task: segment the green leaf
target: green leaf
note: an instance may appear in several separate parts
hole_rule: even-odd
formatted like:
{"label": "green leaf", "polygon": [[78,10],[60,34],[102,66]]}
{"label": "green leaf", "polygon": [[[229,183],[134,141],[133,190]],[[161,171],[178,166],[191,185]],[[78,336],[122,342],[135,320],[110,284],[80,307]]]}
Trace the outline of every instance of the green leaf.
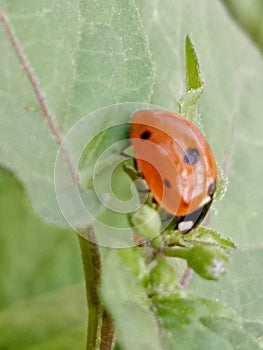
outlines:
{"label": "green leaf", "polygon": [[[82,120],[76,128],[77,132],[82,135],[84,141],[81,156],[79,163],[79,174],[81,183],[86,187],[90,188],[94,188],[94,184],[93,181],[95,176],[105,175],[105,171],[109,170],[111,166],[115,166],[122,161],[128,160],[119,153],[129,146],[129,124],[134,113],[139,110],[144,109],[149,109],[151,105],[142,103],[124,103],[126,104],[112,105],[89,114],[88,118]],[[81,132],[77,131],[81,128]],[[105,183],[105,178],[103,180]]]}
{"label": "green leaf", "polygon": [[30,302],[18,304],[5,309],[0,312],[0,327],[1,331],[0,348],[8,350],[15,349],[19,350],[26,349],[34,350],[47,349],[53,350],[60,348],[66,349],[79,348],[84,348],[85,344],[85,311],[85,292],[83,287],[78,286],[76,287],[68,288],[30,300]]}
{"label": "green leaf", "polygon": [[197,54],[189,36],[186,36],[185,43],[185,52],[186,58],[185,56],[186,66],[186,73],[187,91],[194,90],[196,90],[203,87],[203,84],[201,76]]}
{"label": "green leaf", "polygon": [[189,36],[187,34],[185,41],[185,56],[186,84],[186,88],[187,92],[180,98],[179,103],[179,113],[192,122],[200,129],[203,129],[202,121],[201,120],[198,111],[197,105],[201,96],[203,92],[203,83],[201,75],[200,70],[197,54]]}
{"label": "green leaf", "polygon": [[112,315],[116,329],[117,340],[123,350],[137,350],[149,348],[154,350],[158,350],[162,349],[160,342],[157,325],[157,321],[154,319],[154,315],[150,308],[145,292],[138,282],[134,274],[122,264],[117,251],[106,249],[103,253],[103,264],[102,295],[106,306]]}
{"label": "green leaf", "polygon": [[214,333],[219,335],[226,339],[231,345],[233,349],[252,349],[259,350],[260,348],[255,338],[246,333],[241,327],[241,326],[238,322],[234,323],[232,319],[218,318],[209,317],[211,316],[202,318],[201,322]]}
{"label": "green leaf", "polygon": [[[0,12],[4,12],[8,17],[12,28],[15,32],[20,44],[28,58],[40,83],[51,109],[56,116],[58,121],[61,122],[67,112],[71,102],[72,91],[75,79],[76,59],[79,49],[79,43],[81,30],[82,14],[79,5],[79,1],[62,0],[58,3],[51,0],[42,0],[37,2],[25,0],[1,0],[0,5]],[[0,57],[0,84],[1,96],[9,100],[12,105],[36,111],[40,111],[39,105],[34,95],[24,71],[15,55],[14,50],[11,46],[6,34],[1,27],[0,30],[0,50],[5,53]],[[1,113],[1,119],[8,116]],[[14,134],[13,138],[20,136]],[[30,128],[27,133],[30,134]]]}
{"label": "green leaf", "polygon": [[[57,181],[56,188],[57,193],[55,193],[54,180],[54,170],[58,149],[56,143],[47,127],[43,122],[41,114],[34,112],[28,112],[5,103],[1,97],[1,116],[0,158],[2,165],[14,171],[17,176],[24,184],[31,198],[32,204],[34,209],[42,219],[49,223],[61,226],[69,226],[65,220],[58,205],[57,196],[65,194],[70,195],[69,199],[65,196],[63,197],[64,201],[65,210],[63,214],[68,213],[72,215],[75,223],[88,224],[92,223],[94,219],[86,213],[81,214],[81,211],[76,210],[78,202],[72,198],[78,198],[76,194],[72,193],[75,189],[63,158],[59,164],[60,166],[60,176]],[[78,189],[83,195],[82,197],[90,211],[94,216],[99,215],[103,208],[94,193],[88,190]]]}
{"label": "green leaf", "polygon": [[142,278],[143,275],[148,272],[146,267],[144,250],[137,246],[134,247],[125,249],[120,249],[118,252],[118,256],[122,264],[126,266],[130,271],[134,273],[137,277]]}
{"label": "green leaf", "polygon": [[5,103],[1,97],[1,125],[0,154],[1,164],[14,171],[19,179],[23,181],[31,197],[33,206],[37,213],[45,220],[49,222],[59,221],[62,223],[64,221],[58,207],[54,191],[53,178],[53,172],[57,148],[56,144],[48,129],[41,119],[41,115],[34,112],[28,112]]}
{"label": "green leaf", "polygon": [[[120,153],[122,147],[128,146],[129,131],[129,127],[127,123],[120,124],[114,127],[110,126],[104,130],[105,124],[104,120],[99,123],[98,127],[103,129],[102,131],[94,135],[92,139],[83,151],[81,157],[79,164],[79,172],[80,180],[83,185],[88,188],[94,189],[94,171],[96,166],[96,174],[97,176],[102,173],[110,166],[114,164],[121,158]],[[124,140],[119,146],[113,148],[107,155],[103,157],[103,161],[98,161],[105,151],[115,143]]]}
{"label": "green leaf", "polygon": [[247,322],[243,322],[243,328],[249,333],[257,339],[261,348],[262,348],[263,342],[263,325],[261,322],[245,321]]}
{"label": "green leaf", "polygon": [[[23,0],[2,0],[0,10],[4,11],[10,19],[10,23],[33,68],[53,112],[57,116],[57,120],[67,128],[92,111],[113,103],[138,100],[147,102],[151,94],[153,81],[151,64],[148,46],[137,10],[132,0],[123,3],[119,0],[114,0],[107,4],[103,1],[81,0],[63,0],[56,4],[51,0],[38,2]],[[5,33],[1,31],[1,51],[6,53],[1,56],[0,89],[19,106],[30,107],[39,110],[39,107],[18,61],[8,41]]]}
{"label": "green leaf", "polygon": [[252,349],[259,350],[257,343],[251,336],[246,334],[242,329],[233,312],[224,308],[218,303],[203,299],[191,298],[164,297],[154,299],[154,303],[157,308],[159,316],[161,317],[164,330],[164,339],[168,346],[168,349],[175,349],[175,348],[187,350],[207,349],[212,350],[222,349],[233,350],[238,349],[243,350]]}
{"label": "green leaf", "polygon": [[202,227],[198,227],[190,232],[185,236],[185,240],[188,241],[193,241],[201,243],[207,243],[212,245],[216,245],[223,249],[233,249],[236,247],[235,246],[231,239],[222,237],[220,234],[210,229],[209,229]]}
{"label": "green leaf", "polygon": [[81,36],[79,42],[78,56],[76,60],[76,73],[71,108],[65,123],[66,129],[88,113],[101,107],[120,102],[135,101],[149,102],[152,93],[153,81],[152,65],[148,45],[137,9],[133,0],[126,1],[116,0],[109,2],[101,0],[95,2],[91,0],[80,0],[80,7],[82,19]]}
{"label": "green leaf", "polygon": [[[152,89],[152,71],[148,46],[135,5],[132,0],[124,4],[118,0],[112,2],[105,8],[103,3],[91,1],[73,1],[64,0],[59,5],[52,2],[31,3],[24,1],[14,1],[2,1],[1,10],[8,16],[10,25],[17,37],[20,46],[25,53],[47,101],[57,120],[66,129],[88,113],[107,104],[130,100],[149,101]],[[24,182],[31,197],[34,208],[43,219],[50,223],[63,226],[65,221],[57,205],[53,184],[54,167],[57,153],[57,146],[43,120],[38,102],[6,33],[0,28],[0,50],[5,53],[0,60],[0,75],[1,107],[0,118],[1,132],[0,157],[1,164],[13,170],[18,177]],[[70,187],[67,168],[60,164],[62,169],[56,185],[59,185],[60,202],[67,201],[62,211],[69,221],[75,221],[76,227],[90,224],[93,220],[86,212],[81,214],[80,206],[76,207],[78,193]],[[93,193],[86,191],[86,202],[91,205],[90,212],[100,214],[100,206]],[[75,192],[75,197],[68,196],[70,191]],[[75,152],[69,147],[70,152]]]}

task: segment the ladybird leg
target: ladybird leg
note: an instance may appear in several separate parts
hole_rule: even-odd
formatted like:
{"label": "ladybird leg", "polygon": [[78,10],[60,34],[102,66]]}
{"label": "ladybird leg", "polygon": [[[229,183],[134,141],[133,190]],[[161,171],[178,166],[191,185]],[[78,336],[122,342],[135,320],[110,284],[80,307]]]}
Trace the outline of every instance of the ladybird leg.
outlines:
{"label": "ladybird leg", "polygon": [[128,154],[123,151],[122,151],[118,153],[120,154],[119,155],[124,157],[126,158],[133,159],[134,163],[134,168],[135,168],[137,172],[139,177],[143,178],[142,174],[139,170],[136,160],[137,159],[133,156]]}
{"label": "ladybird leg", "polygon": [[162,223],[162,227],[167,233],[171,233],[175,232],[175,228],[177,224],[178,220],[178,218],[170,214],[167,215],[161,218]]}
{"label": "ladybird leg", "polygon": [[142,203],[146,203],[150,205],[153,203],[152,199],[152,195],[144,178],[138,169],[136,159],[134,158],[133,160],[134,166],[123,164],[123,168],[124,170],[128,175],[134,183],[137,191],[139,195],[140,201]]}
{"label": "ladybird leg", "polygon": [[152,202],[156,204],[158,204],[158,203],[154,197],[152,197]]}
{"label": "ladybird leg", "polygon": [[[137,162],[134,156],[134,167],[138,173],[138,174],[141,173],[139,171],[138,165]],[[140,174],[141,175],[141,174]],[[142,177],[142,176],[141,176]]]}
{"label": "ladybird leg", "polygon": [[138,192],[141,193],[148,193],[151,191],[148,189],[140,189],[139,187]]}
{"label": "ladybird leg", "polygon": [[170,214],[168,214],[164,219],[163,217],[162,222],[170,221],[175,218],[174,217],[174,216]]}
{"label": "ladybird leg", "polygon": [[148,193],[149,191],[147,187],[146,183],[144,179],[135,167],[130,165],[124,164],[123,163],[123,168],[125,172],[126,172],[133,182],[136,181],[140,180],[143,184],[144,183],[143,185],[139,187],[141,190],[140,192]]}
{"label": "ladybird leg", "polygon": [[134,156],[133,162],[134,160],[134,167],[137,172],[139,178],[145,179],[144,178],[144,177],[138,166],[138,164],[135,157]]}
{"label": "ladybird leg", "polygon": [[119,155],[124,157],[127,158],[134,159],[134,156],[132,156],[128,154],[123,151],[119,152]]}

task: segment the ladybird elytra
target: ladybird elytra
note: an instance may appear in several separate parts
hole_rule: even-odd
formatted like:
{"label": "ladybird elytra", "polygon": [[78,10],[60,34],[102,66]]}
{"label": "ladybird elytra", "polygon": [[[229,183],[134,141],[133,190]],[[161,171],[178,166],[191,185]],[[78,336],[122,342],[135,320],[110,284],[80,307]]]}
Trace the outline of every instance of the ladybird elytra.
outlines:
{"label": "ladybird elytra", "polygon": [[[137,112],[133,115],[130,130],[130,137],[133,148],[136,161],[142,175],[146,181],[155,200],[164,210],[176,217],[186,217],[190,214],[199,211],[201,212],[203,208],[208,209],[212,201],[213,195],[216,189],[217,170],[213,154],[208,143],[203,135],[196,126],[178,114],[164,110],[142,110]],[[190,220],[184,223],[186,232],[190,227]],[[192,226],[196,223],[192,222]]]}

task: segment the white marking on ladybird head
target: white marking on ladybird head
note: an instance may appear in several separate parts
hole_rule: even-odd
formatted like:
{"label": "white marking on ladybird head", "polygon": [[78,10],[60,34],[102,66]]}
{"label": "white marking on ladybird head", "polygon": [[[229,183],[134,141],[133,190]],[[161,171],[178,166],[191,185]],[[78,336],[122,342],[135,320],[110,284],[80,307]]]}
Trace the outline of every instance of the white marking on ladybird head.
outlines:
{"label": "white marking on ladybird head", "polygon": [[194,222],[192,221],[183,221],[185,222],[180,222],[178,225],[178,230],[183,233],[188,231],[191,230],[194,224]]}
{"label": "white marking on ladybird head", "polygon": [[200,207],[202,207],[209,203],[212,199],[210,196],[205,197],[202,201],[201,200]]}

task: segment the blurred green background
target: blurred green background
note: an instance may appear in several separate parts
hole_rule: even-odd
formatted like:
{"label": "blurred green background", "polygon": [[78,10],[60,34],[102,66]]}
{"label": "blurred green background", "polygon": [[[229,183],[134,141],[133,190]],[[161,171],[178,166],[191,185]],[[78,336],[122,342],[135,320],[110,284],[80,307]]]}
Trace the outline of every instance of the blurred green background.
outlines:
{"label": "blurred green background", "polygon": [[[53,349],[64,349],[83,348],[85,340],[85,296],[80,255],[77,238],[71,230],[54,228],[43,223],[32,210],[31,203],[23,186],[9,170],[0,167],[0,349]],[[263,51],[263,0],[223,0],[231,15],[248,34],[259,48]]]}
{"label": "blurred green background", "polygon": [[243,29],[243,30],[247,32],[258,47],[263,51],[263,0],[222,0],[229,12],[237,22]]}
{"label": "blurred green background", "polygon": [[[59,339],[65,331],[67,338],[73,337],[78,339],[77,343],[84,345],[85,339],[85,324],[86,320],[85,291],[83,282],[82,268],[78,244],[78,240],[73,231],[51,227],[42,222],[33,211],[27,194],[21,183],[17,180],[13,174],[4,168],[0,168],[0,302],[0,349],[27,349],[29,345],[41,343],[38,348],[46,349],[45,344],[52,338],[52,348],[65,348],[59,346]],[[67,342],[68,349],[72,348],[71,343]],[[53,339],[58,335],[58,343]],[[65,333],[62,338],[65,340]]]}

